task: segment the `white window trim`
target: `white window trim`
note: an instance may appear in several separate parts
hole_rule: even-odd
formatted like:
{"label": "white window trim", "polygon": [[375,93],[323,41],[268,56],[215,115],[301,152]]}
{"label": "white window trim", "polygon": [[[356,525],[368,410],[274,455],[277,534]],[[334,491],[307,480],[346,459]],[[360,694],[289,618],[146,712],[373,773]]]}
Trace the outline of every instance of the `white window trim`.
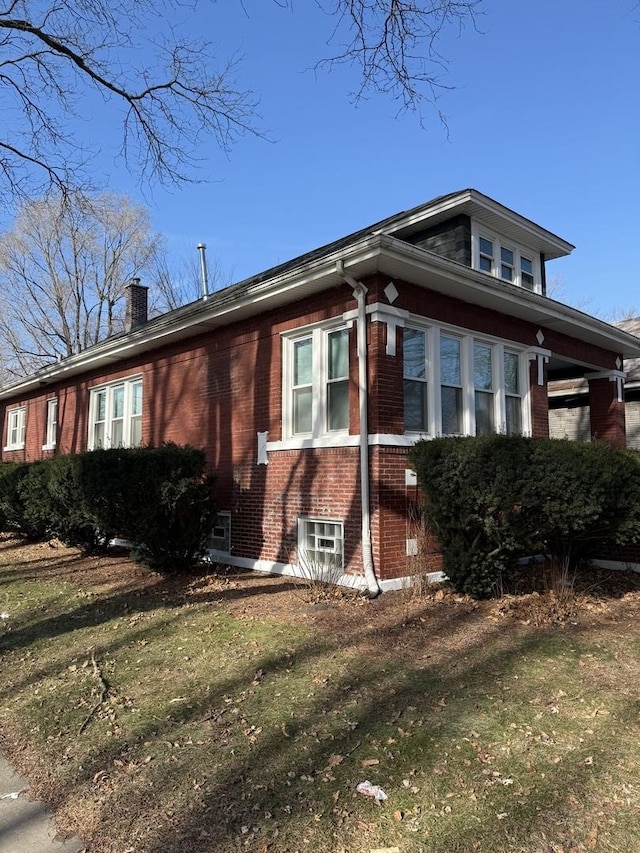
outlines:
{"label": "white window trim", "polygon": [[[338,530],[338,535],[335,539],[339,539],[341,547],[340,555],[341,557],[340,565],[327,567],[332,575],[337,571],[344,572],[345,551],[344,530],[344,524],[342,520],[311,516],[299,516],[297,524],[297,537],[296,548],[298,564],[302,566],[303,562],[300,558],[301,553],[304,549],[301,544],[304,540],[305,534],[305,525],[309,523],[334,525]],[[325,549],[324,553],[337,553],[329,549]]]}
{"label": "white window trim", "polygon": [[[283,356],[282,383],[282,444],[312,446],[316,443],[322,445],[328,442],[332,445],[336,440],[349,435],[349,426],[336,430],[327,430],[328,407],[327,402],[328,372],[328,338],[331,333],[349,329],[350,324],[341,317],[339,321],[304,326],[282,334]],[[293,427],[293,361],[294,343],[305,338],[312,338],[312,432],[295,433]]]}
{"label": "white window trim", "polygon": [[[472,221],[471,231],[472,247],[472,268],[476,270],[492,276],[503,282],[513,284],[530,292],[542,294],[542,278],[541,263],[539,253],[531,249],[521,246],[506,238],[501,237],[496,233],[484,227],[478,222]],[[491,273],[481,270],[480,263],[480,237],[493,242],[493,267]],[[510,249],[514,254],[514,277],[511,281],[501,277],[501,248]],[[533,289],[522,285],[521,276],[521,257],[524,257],[532,262],[532,272],[534,281]]]}
{"label": "white window trim", "polygon": [[97,449],[94,440],[94,433],[97,395],[101,392],[106,390],[105,421],[105,439],[101,447],[107,449],[117,445],[111,444],[111,436],[109,432],[113,419],[113,390],[120,386],[124,386],[124,405],[122,421],[123,425],[123,442],[116,446],[130,447],[132,411],[132,390],[134,385],[142,382],[142,375],[134,375],[120,378],[111,382],[98,385],[90,388],[90,393],[87,450]]}
{"label": "white window trim", "polygon": [[405,323],[405,327],[426,331],[427,337],[427,366],[428,430],[424,432],[405,430],[403,434],[412,439],[442,437],[442,413],[440,363],[440,335],[458,339],[461,344],[462,414],[462,435],[471,436],[476,435],[475,412],[475,393],[473,363],[474,343],[492,347],[492,371],[495,433],[506,433],[506,396],[504,376],[504,351],[517,355],[519,360],[518,367],[519,394],[509,396],[519,396],[521,403],[521,417],[522,435],[530,434],[529,349],[515,343],[441,324],[433,325],[423,319],[412,318]]}
{"label": "white window trim", "polygon": [[50,451],[55,449],[57,445],[58,417],[58,398],[51,398],[47,400],[46,417],[46,440],[42,447],[43,451]]}
{"label": "white window trim", "polygon": [[[26,406],[21,406],[6,410],[6,439],[7,443],[3,450],[7,451],[23,450],[25,446],[26,422]],[[17,441],[11,442],[11,436],[13,432],[17,432]],[[15,424],[11,423],[15,420]]]}

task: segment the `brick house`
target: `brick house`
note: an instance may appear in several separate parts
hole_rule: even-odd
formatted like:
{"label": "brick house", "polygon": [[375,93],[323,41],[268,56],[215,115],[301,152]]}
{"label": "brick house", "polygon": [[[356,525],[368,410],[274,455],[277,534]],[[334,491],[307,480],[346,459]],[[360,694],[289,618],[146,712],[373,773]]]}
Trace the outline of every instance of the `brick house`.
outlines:
{"label": "brick house", "polygon": [[434,199],[160,317],[146,319],[146,289],[134,281],[129,288],[127,331],[0,390],[0,421],[3,425],[2,460],[30,460],[98,447],[172,441],[206,448],[210,469],[217,474],[220,517],[211,539],[212,555],[233,565],[277,573],[305,573],[307,566],[323,567],[341,582],[368,587],[371,594],[402,585],[415,568],[416,541],[410,514],[416,499],[415,477],[407,465],[407,449],[419,438],[498,431],[543,436],[549,433],[548,381],[577,376],[586,377],[593,433],[620,447],[625,443],[622,360],[640,357],[640,342],[629,333],[545,297],[546,263],[571,252],[572,244],[471,188]]}
{"label": "brick house", "polygon": [[[549,413],[549,427],[551,437],[587,441],[592,438],[590,404],[587,381],[582,376],[550,382],[549,387],[550,408]],[[625,358],[623,369],[625,375],[624,398],[625,402],[626,442],[629,449],[640,450],[640,358]],[[615,322],[615,326],[635,336],[640,340],[640,316]]]}

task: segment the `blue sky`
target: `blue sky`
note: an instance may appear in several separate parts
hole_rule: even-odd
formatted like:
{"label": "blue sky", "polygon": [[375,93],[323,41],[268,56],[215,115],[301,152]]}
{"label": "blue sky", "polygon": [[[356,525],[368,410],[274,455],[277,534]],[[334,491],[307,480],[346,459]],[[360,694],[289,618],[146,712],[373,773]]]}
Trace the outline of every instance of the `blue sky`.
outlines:
{"label": "blue sky", "polygon": [[189,25],[218,43],[219,54],[243,53],[239,82],[260,94],[260,122],[272,141],[246,136],[226,157],[205,140],[201,147],[202,172],[211,182],[168,192],[158,188],[144,198],[130,175],[115,165],[107,147],[96,165],[111,188],[149,204],[155,228],[167,235],[172,252],[182,256],[201,241],[207,242],[210,262],[218,261],[225,283],[253,274],[435,196],[472,186],[577,245],[571,257],[550,263],[547,275],[560,287],[555,296],[608,319],[615,312],[640,308],[638,249],[640,242],[640,98],[640,9],[633,0],[485,0],[477,28],[449,31],[440,43],[441,51],[450,61],[443,80],[455,88],[442,94],[439,105],[448,119],[448,133],[428,111],[424,129],[413,114],[397,115],[397,104],[378,95],[355,106],[348,94],[358,85],[357,70],[341,66],[330,74],[310,71],[314,61],[332,51],[325,45],[333,24],[308,0],[297,0],[289,10],[270,0],[207,2]]}

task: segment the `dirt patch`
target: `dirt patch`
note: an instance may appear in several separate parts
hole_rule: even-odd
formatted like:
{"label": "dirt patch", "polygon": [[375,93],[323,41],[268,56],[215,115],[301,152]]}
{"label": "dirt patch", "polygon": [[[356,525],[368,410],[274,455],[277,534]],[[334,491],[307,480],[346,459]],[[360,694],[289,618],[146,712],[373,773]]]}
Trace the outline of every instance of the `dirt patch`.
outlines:
{"label": "dirt patch", "polygon": [[549,573],[541,566],[526,569],[511,583],[513,592],[482,602],[457,593],[445,585],[428,585],[384,594],[372,601],[353,591],[331,587],[320,589],[288,577],[273,576],[226,566],[203,566],[197,572],[172,576],[160,576],[133,562],[124,552],[98,556],[85,556],[57,541],[27,545],[5,535],[0,538],[0,558],[26,577],[62,580],[97,594],[126,593],[180,603],[210,602],[224,607],[231,615],[249,619],[274,619],[305,623],[344,638],[345,642],[382,654],[389,650],[389,641],[396,636],[408,651],[422,646],[427,633],[432,636],[445,626],[450,637],[460,634],[461,642],[476,642],[482,633],[495,631],[495,622],[507,620],[526,626],[561,626],[615,622],[626,618],[640,606],[640,573],[585,568],[571,577],[569,586],[559,590],[550,588]]}

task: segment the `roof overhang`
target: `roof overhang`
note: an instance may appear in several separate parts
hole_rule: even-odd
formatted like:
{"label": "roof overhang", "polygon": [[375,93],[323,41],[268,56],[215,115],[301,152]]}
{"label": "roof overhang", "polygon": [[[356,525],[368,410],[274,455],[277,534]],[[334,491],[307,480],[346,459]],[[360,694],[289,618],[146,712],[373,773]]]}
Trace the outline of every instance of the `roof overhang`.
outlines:
{"label": "roof overhang", "polygon": [[48,366],[0,391],[0,400],[12,399],[47,385],[90,372],[107,369],[125,359],[136,357],[165,345],[200,335],[344,284],[338,262],[356,279],[379,272],[452,297],[549,328],[630,358],[640,357],[640,340],[632,335],[577,310],[437,255],[384,233],[364,238],[350,245],[307,260],[278,272],[245,281],[151,321],[135,331],[107,340],[80,353]]}
{"label": "roof overhang", "polygon": [[568,255],[575,247],[567,241],[487,196],[474,189],[468,189],[439,198],[405,213],[392,223],[380,223],[379,233],[385,233],[405,238],[420,230],[447,220],[457,214],[464,214],[481,223],[488,229],[512,240],[519,245],[533,249],[544,255],[545,259],[552,259]]}

